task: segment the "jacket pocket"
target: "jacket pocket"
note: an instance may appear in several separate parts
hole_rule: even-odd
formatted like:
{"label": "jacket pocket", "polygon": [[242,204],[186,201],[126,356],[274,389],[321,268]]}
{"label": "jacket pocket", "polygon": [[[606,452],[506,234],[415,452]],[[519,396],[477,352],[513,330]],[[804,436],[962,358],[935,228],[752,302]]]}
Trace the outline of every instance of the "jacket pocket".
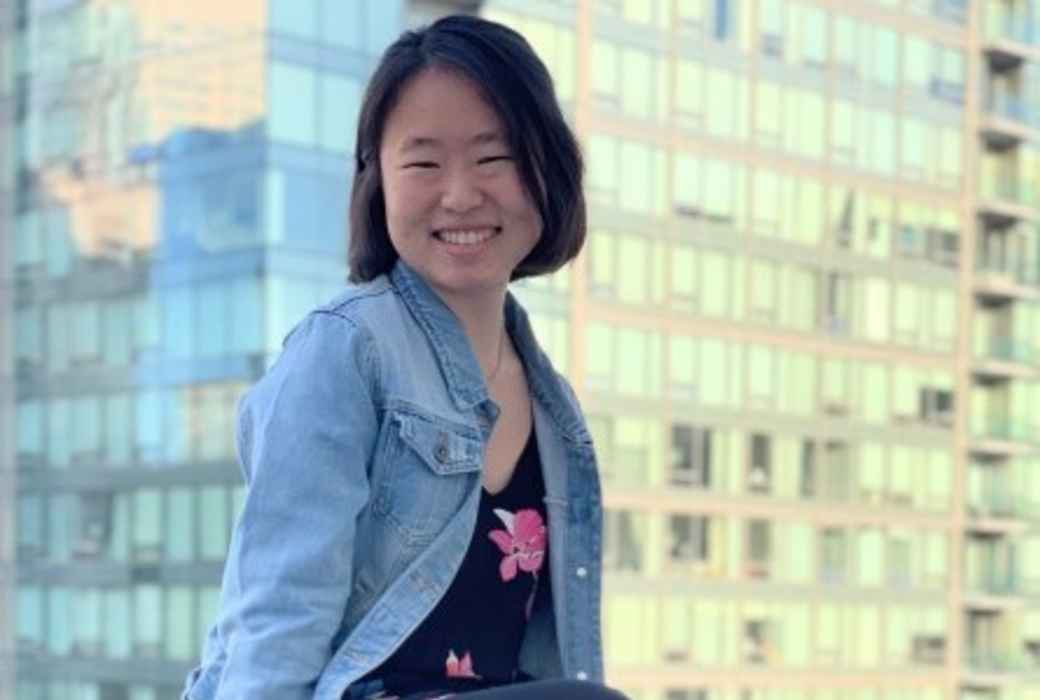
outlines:
{"label": "jacket pocket", "polygon": [[409,544],[428,544],[460,509],[481,471],[483,444],[476,431],[441,418],[414,411],[397,410],[389,415],[388,435],[384,444],[382,468],[375,471],[383,475],[376,487],[375,512],[392,523]]}

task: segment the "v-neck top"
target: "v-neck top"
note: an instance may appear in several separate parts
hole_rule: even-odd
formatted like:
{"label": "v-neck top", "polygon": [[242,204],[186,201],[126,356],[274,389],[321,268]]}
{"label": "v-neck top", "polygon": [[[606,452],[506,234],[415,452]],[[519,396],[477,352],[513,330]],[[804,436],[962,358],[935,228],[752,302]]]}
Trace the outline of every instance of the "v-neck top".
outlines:
{"label": "v-neck top", "polygon": [[494,494],[482,488],[477,520],[469,548],[452,583],[439,604],[387,661],[367,675],[365,680],[382,680],[382,692],[375,697],[398,697],[431,698],[447,692],[458,692],[507,684],[529,679],[518,670],[518,657],[525,629],[537,596],[550,596],[547,518],[544,501],[545,491],[534,426],[506,487]]}

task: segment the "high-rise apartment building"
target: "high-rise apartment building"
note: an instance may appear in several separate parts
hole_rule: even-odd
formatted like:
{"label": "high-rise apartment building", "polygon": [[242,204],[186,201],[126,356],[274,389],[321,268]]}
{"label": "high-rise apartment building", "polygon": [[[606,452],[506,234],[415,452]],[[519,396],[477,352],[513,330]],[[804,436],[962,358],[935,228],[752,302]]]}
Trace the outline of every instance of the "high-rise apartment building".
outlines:
{"label": "high-rise apartment building", "polygon": [[[584,255],[566,272],[518,285],[542,342],[582,396],[601,458],[606,499],[604,621],[609,679],[638,700],[1035,700],[1040,692],[1040,254],[1040,6],[1036,0],[362,0],[182,0],[0,1],[0,700],[164,700],[174,698],[215,610],[227,537],[243,493],[232,441],[235,400],[277,353],[283,332],[306,310],[343,283],[346,191],[359,93],[378,53],[403,27],[452,11],[478,11],[522,31],[547,63],[586,152],[591,235]],[[15,640],[17,681],[9,671],[7,638]]]}
{"label": "high-rise apartment building", "polygon": [[1019,0],[744,0],[608,0],[564,3],[486,2],[485,12],[522,30],[551,64],[588,154],[591,234],[587,253],[565,278],[531,288],[532,303],[544,300],[545,334],[568,369],[590,415],[607,485],[605,626],[610,678],[638,698],[717,700],[964,698],[1030,698],[1038,695],[1040,652],[1037,447],[1040,441],[1037,385],[1040,86],[1040,5]]}

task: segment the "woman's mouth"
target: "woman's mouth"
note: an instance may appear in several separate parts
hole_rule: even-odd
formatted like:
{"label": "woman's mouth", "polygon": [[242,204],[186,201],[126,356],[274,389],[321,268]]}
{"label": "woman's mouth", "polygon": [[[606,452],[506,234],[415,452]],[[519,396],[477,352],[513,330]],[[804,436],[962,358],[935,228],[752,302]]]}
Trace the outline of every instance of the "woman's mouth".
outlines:
{"label": "woman's mouth", "polygon": [[484,227],[486,228],[462,229],[445,229],[435,230],[433,234],[439,241],[455,246],[477,246],[489,240],[501,232],[501,227]]}

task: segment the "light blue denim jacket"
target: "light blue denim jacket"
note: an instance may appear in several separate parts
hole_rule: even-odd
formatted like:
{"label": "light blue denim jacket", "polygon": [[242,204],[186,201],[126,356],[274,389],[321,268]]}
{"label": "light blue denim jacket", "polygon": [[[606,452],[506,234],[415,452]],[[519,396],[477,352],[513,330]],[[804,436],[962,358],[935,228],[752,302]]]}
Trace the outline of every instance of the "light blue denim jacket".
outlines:
{"label": "light blue denim jacket", "polygon": [[[481,371],[457,318],[414,271],[399,261],[390,274],[348,289],[329,304],[310,313],[287,337],[280,358],[240,402],[237,447],[248,489],[226,561],[219,615],[206,640],[202,663],[187,677],[184,700],[339,699],[345,690],[391,655],[438,603],[452,581],[469,544],[478,510],[484,449],[499,410],[488,395]],[[521,649],[520,668],[535,677],[602,680],[600,621],[601,497],[591,438],[573,392],[539,349],[523,310],[510,293],[506,303],[506,325],[527,371],[545,483],[553,605],[534,610]]]}

